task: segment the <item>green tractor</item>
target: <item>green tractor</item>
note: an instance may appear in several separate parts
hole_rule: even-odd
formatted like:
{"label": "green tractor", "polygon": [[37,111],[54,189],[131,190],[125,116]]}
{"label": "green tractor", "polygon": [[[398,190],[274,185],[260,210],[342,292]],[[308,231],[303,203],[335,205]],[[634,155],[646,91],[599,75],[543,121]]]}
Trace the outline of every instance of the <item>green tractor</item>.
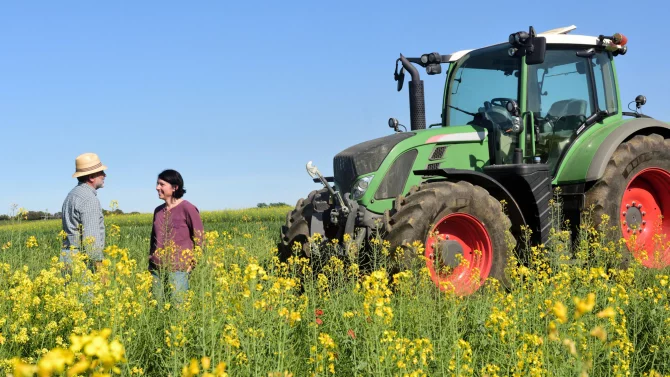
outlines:
{"label": "green tractor", "polygon": [[[442,289],[449,286],[462,296],[475,293],[489,276],[507,284],[505,269],[510,245],[519,244],[523,227],[531,230],[534,245],[547,242],[551,225],[549,204],[557,187],[564,216],[578,225],[582,211],[593,206],[593,221],[597,224],[607,214],[624,239],[630,240],[627,258],[637,257],[646,268],[670,266],[670,248],[656,244],[654,235],[670,236],[670,223],[662,219],[670,214],[670,124],[659,121],[639,112],[647,99],[640,95],[628,104],[630,111],[623,111],[613,58],[627,53],[627,38],[621,34],[593,36],[571,35],[574,25],[536,34],[533,28],[511,34],[508,41],[487,47],[445,55],[429,53],[413,59],[401,56],[396,62],[395,76],[398,91],[402,90],[405,72],[409,72],[410,131],[392,117],[388,123],[395,133],[353,146],[334,156],[334,177],[324,177],[310,161],[306,169],[315,182],[325,186],[299,200],[282,227],[278,253],[283,261],[293,254],[294,242],[303,243],[302,256],[312,257],[305,241],[317,232],[329,240],[352,239],[364,251],[370,238],[378,234],[390,243],[392,252],[418,240],[425,244],[425,263],[435,284]],[[446,76],[441,122],[426,127],[423,82],[415,65],[425,68],[428,75],[440,74],[444,64]]]}

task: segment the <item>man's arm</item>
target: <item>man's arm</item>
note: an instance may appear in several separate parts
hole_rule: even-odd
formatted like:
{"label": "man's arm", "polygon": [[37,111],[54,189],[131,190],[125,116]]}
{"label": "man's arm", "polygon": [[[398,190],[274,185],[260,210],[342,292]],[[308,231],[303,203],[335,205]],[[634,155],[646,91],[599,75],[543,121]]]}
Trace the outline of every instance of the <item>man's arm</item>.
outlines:
{"label": "man's arm", "polygon": [[[83,228],[83,235],[84,249],[92,261],[99,262],[103,260],[104,236],[104,224],[102,218],[103,215],[101,207],[98,201],[90,199],[83,202],[80,209],[81,221]],[[90,243],[91,237],[94,241]]]}

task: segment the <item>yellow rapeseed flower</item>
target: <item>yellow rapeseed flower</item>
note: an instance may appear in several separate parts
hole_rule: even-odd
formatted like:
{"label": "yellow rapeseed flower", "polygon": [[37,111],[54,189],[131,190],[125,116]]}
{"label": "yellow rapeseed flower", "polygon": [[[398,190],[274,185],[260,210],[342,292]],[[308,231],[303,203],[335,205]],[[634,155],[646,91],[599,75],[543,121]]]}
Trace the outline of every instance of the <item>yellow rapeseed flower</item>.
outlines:
{"label": "yellow rapeseed flower", "polygon": [[595,315],[599,318],[611,318],[615,316],[616,314],[615,310],[613,308],[609,307],[606,308]]}
{"label": "yellow rapeseed flower", "polygon": [[597,326],[591,330],[590,335],[591,335],[597,338],[603,342],[605,342],[607,338],[607,333],[605,329],[604,330],[601,326]]}
{"label": "yellow rapeseed flower", "polygon": [[112,223],[110,231],[110,236],[119,236],[121,231],[121,228],[117,225]]}
{"label": "yellow rapeseed flower", "polygon": [[329,349],[331,349],[335,348],[335,344],[332,338],[331,338],[329,334],[325,333],[320,333],[319,338],[318,336],[320,344],[324,346],[324,348]]}
{"label": "yellow rapeseed flower", "polygon": [[211,365],[211,359],[208,357],[202,357],[201,362],[201,364],[204,370],[209,370],[209,369]]}
{"label": "yellow rapeseed flower", "polygon": [[301,317],[299,312],[295,311],[292,311],[289,316],[288,318],[289,320],[291,325],[294,325],[296,321],[301,321]]}
{"label": "yellow rapeseed flower", "polygon": [[592,311],[595,305],[595,299],[596,297],[594,293],[589,293],[586,299],[584,300],[577,297],[574,298],[575,306],[575,312],[574,316],[576,320],[584,314]]}
{"label": "yellow rapeseed flower", "polygon": [[559,321],[559,322],[564,323],[568,322],[567,321],[567,308],[560,302],[556,302],[553,307],[552,311]]}
{"label": "yellow rapeseed flower", "polygon": [[224,362],[220,362],[215,369],[214,373],[216,377],[228,377],[228,373],[226,372],[227,364]]}
{"label": "yellow rapeseed flower", "polygon": [[576,356],[577,352],[576,345],[574,341],[570,339],[564,339],[563,341],[563,345],[566,346],[566,347],[571,355]]}
{"label": "yellow rapeseed flower", "polygon": [[66,365],[72,364],[74,360],[74,355],[71,351],[57,348],[42,356],[37,365],[37,372],[39,376],[49,376],[53,374],[59,374],[63,372]]}
{"label": "yellow rapeseed flower", "polygon": [[198,363],[199,362],[195,359],[191,359],[190,362],[189,366],[184,366],[182,370],[182,377],[189,377],[196,376],[200,371]]}
{"label": "yellow rapeseed flower", "polygon": [[35,236],[31,236],[26,240],[25,247],[28,248],[34,248],[39,246],[37,240]]}
{"label": "yellow rapeseed flower", "polygon": [[35,366],[28,364],[22,362],[15,358],[14,363],[14,377],[33,377],[36,372],[37,371]]}

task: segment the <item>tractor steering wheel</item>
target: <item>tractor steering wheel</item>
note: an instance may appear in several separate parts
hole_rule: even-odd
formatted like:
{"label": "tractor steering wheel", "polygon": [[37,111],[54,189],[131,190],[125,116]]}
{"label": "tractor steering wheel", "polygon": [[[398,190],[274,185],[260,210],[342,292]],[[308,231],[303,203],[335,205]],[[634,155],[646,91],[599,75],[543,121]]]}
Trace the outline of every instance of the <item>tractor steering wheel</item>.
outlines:
{"label": "tractor steering wheel", "polygon": [[501,98],[495,98],[491,99],[490,103],[495,106],[500,106],[506,109],[507,103],[512,102],[512,101],[516,102],[516,100],[509,98],[499,97]]}

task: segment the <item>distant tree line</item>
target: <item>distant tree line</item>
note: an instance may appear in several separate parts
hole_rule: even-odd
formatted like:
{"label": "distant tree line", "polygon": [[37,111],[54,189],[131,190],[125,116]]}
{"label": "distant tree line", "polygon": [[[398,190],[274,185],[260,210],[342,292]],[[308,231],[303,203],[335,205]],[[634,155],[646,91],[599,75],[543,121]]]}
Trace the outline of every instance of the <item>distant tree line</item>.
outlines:
{"label": "distant tree line", "polygon": [[259,203],[257,204],[257,208],[277,207],[288,206],[288,204],[281,202],[277,202],[279,203],[268,203],[270,204],[264,203]]}
{"label": "distant tree line", "polygon": [[[26,221],[44,220],[53,219],[62,219],[62,212],[51,213],[44,211],[27,211],[22,217],[21,215],[21,220]],[[124,213],[122,210],[118,208],[112,211],[103,209],[103,215],[123,215]],[[0,221],[7,221],[12,219],[13,217],[9,215],[5,214],[0,214]],[[140,212],[132,212],[128,214],[136,214]],[[15,218],[20,215],[15,215],[14,218]]]}
{"label": "distant tree line", "polygon": [[[57,212],[53,214],[45,211],[26,211],[22,216],[22,220],[32,221],[37,220],[55,219],[59,219],[63,216],[61,212]],[[4,214],[0,216],[0,221],[5,220],[11,220],[12,216]],[[13,217],[21,216],[20,215],[17,215]]]}
{"label": "distant tree line", "polygon": [[[21,220],[26,221],[44,220],[53,219],[62,219],[62,212],[51,213],[44,211],[27,211],[22,217],[21,215]],[[288,206],[288,204],[281,202],[276,203],[258,203],[256,208],[280,207],[284,206]],[[112,215],[121,215],[125,214],[121,209],[117,208],[113,210],[102,210],[104,216]],[[9,215],[5,214],[0,214],[0,221],[10,221],[13,217]],[[127,214],[138,214],[139,212],[134,211]],[[15,219],[18,215],[14,216]]]}

